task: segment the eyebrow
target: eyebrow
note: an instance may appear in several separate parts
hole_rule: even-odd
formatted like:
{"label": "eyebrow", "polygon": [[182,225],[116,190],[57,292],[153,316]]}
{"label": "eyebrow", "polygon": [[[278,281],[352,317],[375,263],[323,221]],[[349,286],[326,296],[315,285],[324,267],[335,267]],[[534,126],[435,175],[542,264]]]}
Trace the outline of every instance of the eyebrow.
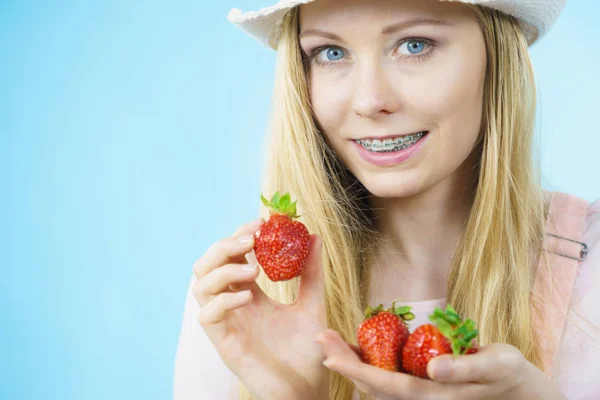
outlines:
{"label": "eyebrow", "polygon": [[[382,35],[389,35],[399,31],[405,29],[415,26],[423,25],[446,26],[454,26],[450,22],[432,19],[418,19],[414,20],[404,21],[385,27],[382,31]],[[306,29],[300,33],[299,37],[318,36],[327,38],[338,41],[342,41],[342,39],[337,35],[333,33],[317,29]]]}

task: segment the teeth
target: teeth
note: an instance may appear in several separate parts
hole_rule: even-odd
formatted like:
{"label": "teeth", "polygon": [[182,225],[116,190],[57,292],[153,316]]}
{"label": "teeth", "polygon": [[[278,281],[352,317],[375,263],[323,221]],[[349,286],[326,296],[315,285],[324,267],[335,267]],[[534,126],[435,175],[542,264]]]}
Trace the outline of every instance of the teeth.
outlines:
{"label": "teeth", "polygon": [[424,136],[425,132],[420,132],[418,133],[409,135],[392,139],[386,139],[382,141],[376,139],[372,140],[367,139],[363,140],[356,140],[356,142],[360,144],[367,150],[375,152],[385,152],[396,151],[404,149],[409,147],[417,141]]}
{"label": "teeth", "polygon": [[383,141],[383,150],[390,151],[396,146],[396,142],[394,140],[390,139],[387,139]]}

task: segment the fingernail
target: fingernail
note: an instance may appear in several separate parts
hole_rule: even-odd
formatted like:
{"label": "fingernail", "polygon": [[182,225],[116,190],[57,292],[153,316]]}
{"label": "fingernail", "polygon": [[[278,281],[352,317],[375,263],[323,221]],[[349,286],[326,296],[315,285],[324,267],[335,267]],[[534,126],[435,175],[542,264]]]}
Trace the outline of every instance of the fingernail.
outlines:
{"label": "fingernail", "polygon": [[330,366],[331,368],[332,362],[330,359],[325,359],[327,360],[323,361],[323,364],[324,366],[329,368]]}
{"label": "fingernail", "polygon": [[247,234],[249,235],[244,235],[238,238],[238,240],[240,243],[245,245],[246,244],[250,243],[253,238],[253,235]]}
{"label": "fingernail", "polygon": [[433,374],[433,378],[436,379],[443,380],[449,378],[452,372],[454,366],[454,362],[451,360],[439,360],[434,366]]}
{"label": "fingernail", "polygon": [[246,291],[237,292],[235,295],[240,298],[245,298],[249,297],[249,296],[251,292],[248,290],[244,290]]}

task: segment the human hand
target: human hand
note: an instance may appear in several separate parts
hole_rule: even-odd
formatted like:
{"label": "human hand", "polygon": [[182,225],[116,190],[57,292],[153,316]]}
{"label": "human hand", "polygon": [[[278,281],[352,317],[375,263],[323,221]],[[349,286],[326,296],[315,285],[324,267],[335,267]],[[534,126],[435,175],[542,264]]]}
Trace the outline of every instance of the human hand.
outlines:
{"label": "human hand", "polygon": [[312,340],[315,335],[327,327],[321,254],[322,241],[316,235],[312,235],[310,251],[305,270],[301,277],[298,298],[293,304],[286,305],[274,301],[265,294],[255,281],[259,273],[259,268],[248,264],[245,257],[252,252],[255,232],[264,221],[242,226],[233,236],[215,243],[194,265],[194,273],[197,279],[192,288],[193,293],[201,308],[198,318],[201,325],[226,365],[245,385],[253,395],[261,399],[310,399],[326,398],[329,390],[329,370],[321,364],[323,357],[322,348]]}
{"label": "human hand", "polygon": [[444,355],[434,358],[428,363],[427,371],[431,380],[418,378],[404,373],[387,371],[365,363],[361,359],[358,347],[346,343],[336,331],[328,330],[318,335],[317,341],[323,345],[326,358],[323,365],[351,379],[358,389],[381,400],[450,400],[459,399],[464,400],[499,399],[521,400],[564,399],[549,379],[538,369],[526,360],[518,349],[506,344],[493,344],[479,348],[478,353],[458,356]]}

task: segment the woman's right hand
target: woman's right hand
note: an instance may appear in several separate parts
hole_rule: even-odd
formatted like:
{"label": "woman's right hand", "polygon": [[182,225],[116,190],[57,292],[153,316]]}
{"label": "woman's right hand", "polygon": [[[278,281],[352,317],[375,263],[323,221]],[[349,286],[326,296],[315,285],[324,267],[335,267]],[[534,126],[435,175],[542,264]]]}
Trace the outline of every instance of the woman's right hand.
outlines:
{"label": "woman's right hand", "polygon": [[248,264],[245,257],[252,252],[254,244],[254,233],[264,221],[260,220],[240,228],[233,236],[215,243],[194,265],[194,273],[197,279],[193,286],[193,293],[200,306],[199,322],[226,365],[244,384],[255,397],[266,400],[275,399],[328,399],[330,371],[321,364],[324,358],[322,347],[315,341],[318,333],[328,329],[325,306],[323,270],[321,260],[321,238],[311,234],[311,246],[305,270],[301,277],[298,296],[294,303],[287,305],[274,301],[263,292],[255,281],[260,271],[256,264]]}

